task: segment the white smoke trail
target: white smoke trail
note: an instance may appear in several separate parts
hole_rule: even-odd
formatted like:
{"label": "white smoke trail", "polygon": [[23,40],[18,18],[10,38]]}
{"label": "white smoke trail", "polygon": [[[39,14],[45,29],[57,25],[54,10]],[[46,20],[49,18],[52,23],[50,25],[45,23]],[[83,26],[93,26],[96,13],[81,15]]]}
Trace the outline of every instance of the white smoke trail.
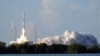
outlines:
{"label": "white smoke trail", "polygon": [[20,37],[21,38],[18,38],[16,42],[20,44],[20,43],[24,43],[28,41],[25,33],[25,29],[23,27],[22,29],[22,33]]}
{"label": "white smoke trail", "polygon": [[58,26],[59,28],[61,24],[60,23],[59,14],[61,14],[57,11],[59,7],[60,4],[60,6],[63,5],[65,2],[65,0],[40,0],[42,1],[41,6],[42,10],[40,12],[40,16],[43,21],[44,25],[46,25],[45,29],[46,27],[46,29],[51,31],[52,30],[56,30]]}

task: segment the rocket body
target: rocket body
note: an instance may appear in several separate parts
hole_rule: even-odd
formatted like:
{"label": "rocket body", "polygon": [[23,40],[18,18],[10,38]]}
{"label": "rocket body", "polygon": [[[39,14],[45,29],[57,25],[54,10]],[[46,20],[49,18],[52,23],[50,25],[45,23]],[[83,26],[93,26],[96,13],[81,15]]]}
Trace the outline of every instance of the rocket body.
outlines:
{"label": "rocket body", "polygon": [[25,28],[25,12],[24,12],[22,20],[22,28],[26,29]]}

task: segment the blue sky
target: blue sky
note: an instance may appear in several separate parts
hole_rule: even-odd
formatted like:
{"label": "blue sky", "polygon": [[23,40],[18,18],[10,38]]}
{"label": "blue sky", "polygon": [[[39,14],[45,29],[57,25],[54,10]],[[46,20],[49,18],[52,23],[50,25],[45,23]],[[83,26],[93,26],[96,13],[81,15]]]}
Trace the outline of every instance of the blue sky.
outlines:
{"label": "blue sky", "polygon": [[[26,25],[28,33],[31,30],[28,28],[32,27],[30,26],[31,22],[33,25],[33,29],[35,25],[37,28],[37,35],[38,37],[42,37],[58,35],[64,34],[62,33],[66,30],[70,30],[72,31],[74,30],[80,32],[88,32],[92,34],[96,37],[100,44],[100,16],[99,17],[100,13],[100,0],[0,0],[0,41],[4,41],[4,42],[8,43],[12,40],[17,39],[12,37],[12,27],[11,25],[13,21],[13,23],[17,28],[17,35],[19,38],[21,31],[21,25],[22,15],[24,11],[26,14]],[[31,40],[35,38],[32,38],[28,37],[30,41]]]}

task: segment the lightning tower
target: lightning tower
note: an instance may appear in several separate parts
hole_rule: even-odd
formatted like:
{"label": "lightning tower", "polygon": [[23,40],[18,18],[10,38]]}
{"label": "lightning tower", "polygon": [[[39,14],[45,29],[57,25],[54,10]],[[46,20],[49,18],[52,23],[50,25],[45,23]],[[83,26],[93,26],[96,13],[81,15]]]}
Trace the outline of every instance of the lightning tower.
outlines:
{"label": "lightning tower", "polygon": [[12,22],[12,37],[13,39],[17,38],[17,31],[16,27]]}

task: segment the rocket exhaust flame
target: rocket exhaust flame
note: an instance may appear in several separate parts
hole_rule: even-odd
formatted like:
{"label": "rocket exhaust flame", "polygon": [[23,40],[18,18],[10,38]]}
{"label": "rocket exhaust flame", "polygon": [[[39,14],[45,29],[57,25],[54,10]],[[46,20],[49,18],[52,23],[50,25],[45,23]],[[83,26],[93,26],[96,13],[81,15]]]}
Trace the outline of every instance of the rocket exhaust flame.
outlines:
{"label": "rocket exhaust flame", "polygon": [[25,30],[26,29],[22,28],[22,33],[20,37],[20,38],[17,39],[17,43],[20,43],[18,44],[23,43],[24,43],[28,41],[26,35],[25,34]]}

